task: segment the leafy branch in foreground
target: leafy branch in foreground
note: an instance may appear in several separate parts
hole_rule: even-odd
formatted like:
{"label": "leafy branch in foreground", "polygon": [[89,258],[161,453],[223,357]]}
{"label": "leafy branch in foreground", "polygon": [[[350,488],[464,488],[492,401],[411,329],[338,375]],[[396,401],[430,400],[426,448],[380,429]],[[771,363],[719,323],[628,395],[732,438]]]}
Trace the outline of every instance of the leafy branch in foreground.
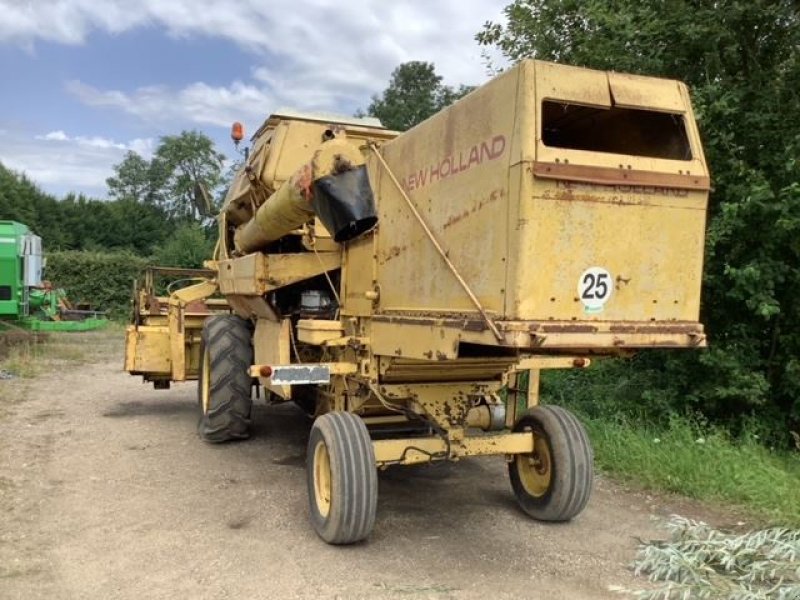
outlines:
{"label": "leafy branch in foreground", "polygon": [[619,589],[618,591],[631,593],[640,600],[702,599],[755,600],[797,600],[800,596],[800,530],[774,528],[736,535],[717,530],[704,523],[673,515],[667,526],[671,533],[670,541],[653,541],[642,544],[633,565],[635,575],[647,575],[650,581],[661,585],[650,589],[640,590]]}

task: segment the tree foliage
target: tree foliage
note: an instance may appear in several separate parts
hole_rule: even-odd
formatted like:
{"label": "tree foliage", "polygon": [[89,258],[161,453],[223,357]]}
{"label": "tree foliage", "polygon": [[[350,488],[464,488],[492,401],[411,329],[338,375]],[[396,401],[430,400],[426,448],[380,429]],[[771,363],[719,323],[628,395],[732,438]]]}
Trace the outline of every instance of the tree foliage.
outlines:
{"label": "tree foliage", "polygon": [[210,238],[205,228],[198,224],[187,224],[180,225],[175,231],[173,236],[157,249],[153,257],[155,264],[164,266],[188,268],[199,268],[203,266],[203,262],[211,258],[214,247],[214,240]]}
{"label": "tree foliage", "polygon": [[385,127],[403,132],[421,122],[466,94],[474,88],[462,85],[456,88],[442,84],[442,77],[436,74],[434,64],[420,61],[411,61],[399,65],[393,72],[388,86],[383,93],[372,97],[372,101],[367,109],[367,114],[379,118]]}
{"label": "tree foliage", "polygon": [[42,237],[47,259],[45,278],[66,289],[70,300],[87,302],[118,317],[125,316],[128,311],[133,280],[148,263],[169,266],[198,267],[212,255],[213,233],[198,223],[189,223],[171,218],[164,209],[152,203],[126,196],[112,201],[95,200],[70,194],[61,201],[43,192],[24,176],[10,171],[0,165],[0,219],[20,221]]}
{"label": "tree foliage", "polygon": [[162,137],[154,158],[158,173],[164,178],[166,195],[165,207],[171,216],[201,220],[203,216],[195,206],[193,200],[195,184],[202,184],[209,190],[214,190],[221,182],[224,156],[216,151],[213,141],[205,135],[196,131],[184,131],[180,135]]}
{"label": "tree foliage", "polygon": [[160,169],[152,162],[146,160],[135,151],[128,151],[122,161],[114,167],[115,175],[106,180],[110,197],[115,198],[134,201],[140,203],[157,205],[162,203],[164,199],[162,193],[165,182]]}
{"label": "tree foliage", "polygon": [[204,134],[197,131],[184,131],[180,134],[162,137],[152,159],[148,161],[133,151],[129,151],[121,162],[114,166],[115,175],[106,180],[111,197],[157,206],[165,211],[172,219],[201,221],[204,216],[198,210],[193,201],[195,185],[202,184],[210,191],[215,190],[222,182],[223,155],[217,151],[212,140]]}
{"label": "tree foliage", "polygon": [[8,170],[0,164],[0,219],[15,220],[25,224],[43,238],[45,248],[49,250],[126,250],[142,255],[149,255],[169,237],[174,227],[164,210],[155,205],[141,203],[129,198],[112,201],[104,201],[89,199],[81,195],[70,194],[61,200],[43,192],[25,177]]}
{"label": "tree foliage", "polygon": [[710,350],[700,353],[651,353],[637,363],[652,376],[644,399],[664,401],[675,409],[698,409],[721,420],[756,410],[785,436],[787,425],[796,427],[800,417],[800,212],[800,15],[797,3],[789,0],[721,0],[713,3],[697,0],[586,2],[575,0],[516,0],[506,7],[507,24],[487,23],[477,37],[479,44],[498,47],[511,61],[532,57],[596,68],[676,78],[689,83],[713,180],[707,240],[702,317],[709,333]]}

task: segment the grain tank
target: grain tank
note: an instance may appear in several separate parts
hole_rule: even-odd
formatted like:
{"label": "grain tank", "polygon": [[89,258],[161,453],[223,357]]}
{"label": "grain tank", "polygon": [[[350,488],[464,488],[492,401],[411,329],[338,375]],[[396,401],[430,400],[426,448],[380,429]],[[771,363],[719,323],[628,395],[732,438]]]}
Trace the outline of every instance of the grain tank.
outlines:
{"label": "grain tank", "polygon": [[[538,384],[541,368],[587,368],[595,356],[626,354],[648,348],[700,348],[706,341],[698,319],[705,219],[709,178],[686,87],[680,82],[590,70],[527,60],[400,136],[370,122],[286,114],[272,116],[253,137],[250,157],[232,185],[219,218],[220,238],[209,278],[139,312],[127,335],[126,368],[158,384],[198,378],[201,436],[213,442],[247,437],[254,384],[265,389],[269,401],[293,400],[315,417],[308,446],[307,477],[311,525],[329,544],[364,540],[374,524],[379,468],[485,455],[506,456],[512,488],[522,510],[534,518],[561,522],[578,516],[589,499],[593,477],[591,445],[578,419],[564,408],[538,404]],[[222,294],[230,311],[187,326],[183,314],[201,315],[214,292]],[[159,370],[142,368],[146,358],[159,356]]]}

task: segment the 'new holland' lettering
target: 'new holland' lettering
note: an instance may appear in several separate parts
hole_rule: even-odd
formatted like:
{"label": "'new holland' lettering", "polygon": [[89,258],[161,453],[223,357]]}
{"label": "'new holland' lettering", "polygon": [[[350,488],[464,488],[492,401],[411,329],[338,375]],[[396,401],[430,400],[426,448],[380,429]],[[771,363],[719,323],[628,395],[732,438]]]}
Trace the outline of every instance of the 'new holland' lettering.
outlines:
{"label": "'new holland' lettering", "polygon": [[506,139],[504,135],[497,135],[491,138],[474,145],[468,150],[463,150],[452,154],[426,168],[422,168],[401,179],[401,185],[408,192],[415,190],[449,177],[456,175],[473,167],[500,157],[504,152],[506,145]]}

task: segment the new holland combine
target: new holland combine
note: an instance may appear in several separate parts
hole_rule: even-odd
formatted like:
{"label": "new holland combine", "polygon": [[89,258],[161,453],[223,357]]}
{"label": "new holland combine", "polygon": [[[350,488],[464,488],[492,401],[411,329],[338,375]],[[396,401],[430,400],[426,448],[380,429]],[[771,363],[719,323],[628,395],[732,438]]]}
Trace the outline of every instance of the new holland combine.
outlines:
{"label": "new holland combine", "polygon": [[126,369],[163,388],[173,381],[198,380],[201,436],[212,443],[246,438],[250,424],[253,386],[263,387],[269,402],[295,401],[315,417],[307,447],[307,481],[312,526],[327,543],[346,544],[367,538],[375,521],[378,469],[495,454],[507,460],[511,485],[522,510],[537,520],[567,521],[585,509],[593,485],[592,448],[582,425],[567,409],[537,403],[540,370],[588,368],[594,356],[629,354],[646,348],[699,348],[707,343],[698,316],[709,177],[686,87],[680,82],[590,70],[526,60],[407,132],[397,135],[371,120],[275,114],[253,136],[249,156],[230,189],[219,217],[219,245],[197,284],[158,298],[151,279],[137,293],[134,322],[127,331]]}

